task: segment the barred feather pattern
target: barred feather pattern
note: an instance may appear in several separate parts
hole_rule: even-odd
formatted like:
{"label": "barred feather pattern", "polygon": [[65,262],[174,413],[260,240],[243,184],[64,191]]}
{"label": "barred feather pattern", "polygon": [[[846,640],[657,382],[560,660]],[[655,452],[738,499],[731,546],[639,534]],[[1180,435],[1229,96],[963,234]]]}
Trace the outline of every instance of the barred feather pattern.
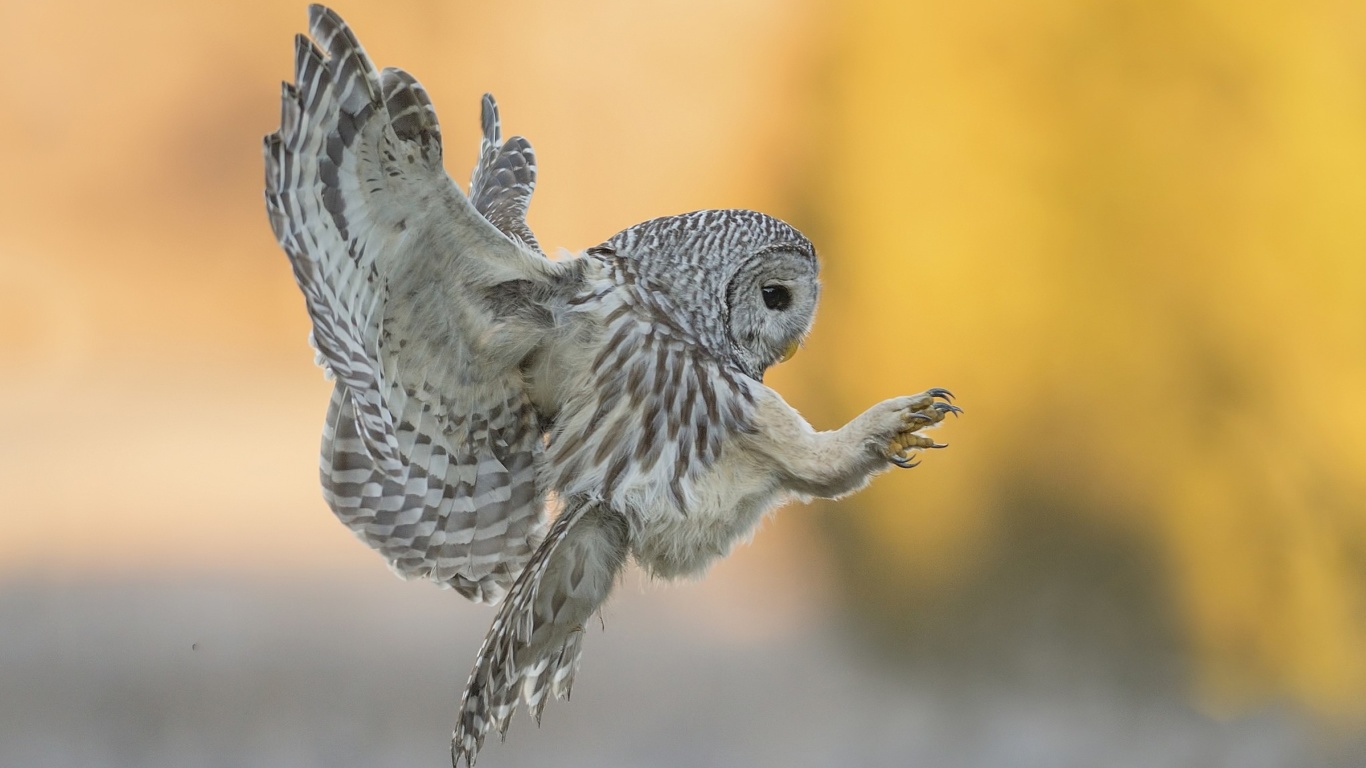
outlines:
{"label": "barred feather pattern", "polygon": [[[735,367],[733,339],[728,336],[735,323],[726,302],[727,287],[745,264],[737,255],[761,256],[761,252],[787,250],[805,255],[814,265],[816,252],[808,239],[785,222],[755,211],[731,209],[703,210],[649,220],[628,228],[590,252],[610,251],[628,261],[634,276],[632,294],[645,306],[656,308],[678,325],[698,346],[729,367]],[[762,370],[747,371],[751,378],[762,379]]]}
{"label": "barred feather pattern", "polygon": [[504,733],[516,709],[524,702],[538,721],[548,699],[568,696],[581,651],[582,625],[605,599],[630,547],[653,514],[686,515],[695,480],[719,457],[722,443],[734,434],[754,429],[754,397],[747,378],[721,364],[698,345],[695,336],[672,320],[674,307],[664,286],[641,280],[632,260],[620,258],[609,247],[598,247],[584,256],[598,264],[584,290],[569,301],[572,313],[590,314],[603,339],[589,365],[591,385],[569,396],[547,452],[547,484],[570,502],[499,610],[472,671],[453,738],[453,759],[472,765],[489,729]]}
{"label": "barred feather pattern", "polygon": [[489,730],[505,735],[513,715],[524,701],[538,723],[549,697],[568,698],[579,662],[584,625],[608,595],[628,555],[629,526],[624,516],[585,497],[571,498],[528,565],[503,602],[479,652],[462,701],[452,741],[452,764],[457,765],[462,758],[471,768]]}
{"label": "barred feather pattern", "polygon": [[[566,301],[568,326],[593,329],[589,340],[575,352],[584,377],[566,389],[547,447],[543,484],[571,502],[500,610],[472,672],[453,740],[453,757],[472,763],[488,729],[504,730],[519,704],[525,703],[537,717],[551,695],[567,694],[581,650],[581,633],[566,628],[584,620],[604,600],[618,561],[593,552],[617,552],[613,545],[587,546],[603,537],[603,524],[575,514],[574,509],[591,510],[621,529],[625,547],[648,569],[663,576],[679,575],[699,562],[689,547],[705,547],[709,556],[718,556],[733,538],[731,520],[744,517],[727,509],[709,510],[709,519],[695,519],[700,486],[736,437],[757,432],[757,393],[762,384],[731,361],[723,298],[734,274],[753,265],[717,257],[732,252],[758,254],[773,246],[812,256],[808,242],[784,223],[747,211],[712,211],[647,222],[583,253],[583,287]],[[553,561],[577,577],[568,580],[543,574]],[[604,593],[583,597],[583,583],[601,585]],[[709,263],[687,264],[689,256],[710,254]],[[558,607],[537,612],[530,607],[548,601]]]}
{"label": "barred feather pattern", "polygon": [[497,602],[523,568],[545,532],[544,497],[536,476],[543,454],[542,434],[517,363],[523,353],[515,349],[482,350],[481,341],[499,333],[515,338],[534,335],[538,328],[497,317],[489,298],[500,286],[549,285],[557,273],[554,264],[519,247],[481,216],[441,168],[441,132],[429,98],[414,78],[399,69],[377,71],[346,24],[328,8],[309,8],[311,42],[303,34],[296,38],[295,83],[283,85],[281,129],[265,139],[267,209],[275,235],[288,255],[313,323],[311,338],[322,362],[337,381],[324,430],[321,469],[324,497],[340,519],[384,556],[401,576],[430,578],[474,600]]}
{"label": "barred feather pattern", "polygon": [[[481,115],[482,141],[468,197],[445,175],[437,116],[423,87],[402,69],[376,70],[345,23],[329,9],[311,6],[309,37],[296,38],[295,82],[283,85],[281,129],[265,139],[266,197],[269,218],[305,298],[319,361],[336,379],[323,434],[321,473],[324,496],[336,515],[405,577],[428,577],[473,599],[502,603],[476,660],[453,733],[452,758],[472,764],[489,730],[505,732],[516,709],[525,703],[538,719],[548,699],[568,695],[579,662],[584,624],[602,604],[630,555],[658,576],[698,573],[748,533],[785,492],[771,452],[791,438],[813,452],[811,427],[762,384],[763,372],[792,351],[810,328],[819,292],[814,248],[791,226],[750,210],[702,211],[640,223],[572,260],[546,260],[525,221],[538,170],[530,144],[519,136],[503,141],[497,103],[486,94]],[[551,491],[564,508],[547,532],[545,506]],[[831,445],[865,445],[858,436]]]}
{"label": "barred feather pattern", "polygon": [[551,437],[547,466],[552,474],[550,485],[566,495],[582,494],[604,500],[609,506],[630,511],[633,523],[647,510],[658,510],[663,502],[677,514],[686,514],[692,499],[692,482],[712,466],[725,439],[755,429],[752,382],[709,352],[666,286],[640,274],[638,262],[622,258],[609,246],[599,246],[585,255],[603,266],[570,305],[594,316],[602,326],[602,340],[589,368],[592,384],[565,409],[573,413]]}
{"label": "barred feather pattern", "polygon": [[522,136],[514,136],[503,143],[498,107],[492,95],[485,93],[481,105],[482,140],[479,160],[472,174],[469,198],[480,213],[503,232],[539,254],[542,250],[526,222],[526,215],[536,181],[536,159],[530,143]]}

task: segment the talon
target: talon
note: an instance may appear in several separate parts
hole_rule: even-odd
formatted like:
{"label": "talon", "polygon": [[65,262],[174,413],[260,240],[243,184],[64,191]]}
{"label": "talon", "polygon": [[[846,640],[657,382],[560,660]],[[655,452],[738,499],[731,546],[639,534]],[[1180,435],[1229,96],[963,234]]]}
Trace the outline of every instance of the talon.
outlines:
{"label": "talon", "polygon": [[942,413],[952,413],[956,416],[964,411],[960,407],[947,403],[941,403],[937,402],[932,405],[934,409]]}
{"label": "talon", "polygon": [[908,412],[903,415],[903,420],[909,422],[915,422],[923,424],[929,424],[934,422],[935,420],[921,413],[912,412]]}
{"label": "talon", "polygon": [[906,469],[914,468],[919,465],[919,462],[902,458],[898,456],[889,457],[891,463],[901,468]]}
{"label": "talon", "polygon": [[948,447],[948,444],[932,443],[925,448],[936,449],[940,449]]}
{"label": "talon", "polygon": [[949,390],[941,388],[931,388],[924,393],[930,396],[940,398],[947,400],[953,400],[953,395]]}

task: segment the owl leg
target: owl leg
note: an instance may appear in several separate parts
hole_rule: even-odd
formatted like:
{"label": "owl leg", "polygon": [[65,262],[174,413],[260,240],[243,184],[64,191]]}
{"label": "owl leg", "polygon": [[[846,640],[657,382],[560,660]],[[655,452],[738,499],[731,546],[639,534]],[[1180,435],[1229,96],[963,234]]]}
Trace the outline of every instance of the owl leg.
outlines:
{"label": "owl leg", "polygon": [[583,626],[606,599],[628,554],[628,523],[619,513],[581,500],[568,505],[505,598],[482,645],[464,695],[452,742],[452,766],[462,758],[471,767],[490,727],[504,734],[519,704],[525,702],[538,721],[550,693],[558,698],[568,695],[579,659]]}
{"label": "owl leg", "polygon": [[862,488],[873,475],[892,466],[914,467],[909,453],[916,450],[946,447],[919,432],[941,422],[949,413],[958,414],[962,410],[949,402],[950,392],[936,388],[916,395],[894,398],[875,405],[838,430],[817,432],[793,409],[771,390],[759,402],[759,422],[763,427],[747,441],[764,457],[779,477],[781,488],[806,497],[838,498]]}

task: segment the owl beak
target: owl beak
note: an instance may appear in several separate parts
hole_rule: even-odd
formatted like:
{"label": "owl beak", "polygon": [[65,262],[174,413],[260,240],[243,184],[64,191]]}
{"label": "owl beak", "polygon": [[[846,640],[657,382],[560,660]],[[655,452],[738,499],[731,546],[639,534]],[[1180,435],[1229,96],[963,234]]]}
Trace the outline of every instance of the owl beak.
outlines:
{"label": "owl beak", "polygon": [[792,341],[785,349],[779,362],[784,363],[793,358],[801,346],[798,341]]}

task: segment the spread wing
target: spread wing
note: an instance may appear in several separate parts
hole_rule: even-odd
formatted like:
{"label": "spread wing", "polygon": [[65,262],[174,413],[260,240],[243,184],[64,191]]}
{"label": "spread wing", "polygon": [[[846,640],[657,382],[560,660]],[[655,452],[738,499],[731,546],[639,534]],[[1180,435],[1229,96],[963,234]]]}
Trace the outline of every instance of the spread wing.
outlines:
{"label": "spread wing", "polygon": [[[336,515],[405,577],[428,577],[476,600],[497,601],[523,568],[545,532],[544,493],[536,478],[543,451],[542,432],[517,365],[529,354],[550,315],[535,310],[534,296],[542,296],[569,271],[511,239],[530,194],[530,181],[520,197],[489,193],[485,219],[442,168],[441,133],[429,99],[415,79],[397,68],[378,72],[340,16],[316,4],[309,9],[311,37],[296,37],[295,83],[283,85],[281,129],[265,138],[266,200],[272,228],[290,260],[312,321],[314,345],[337,381],[324,430],[321,469],[324,496]],[[504,162],[501,149],[490,168],[508,167],[517,180],[535,165]]]}
{"label": "spread wing", "polygon": [[477,656],[461,705],[452,740],[452,767],[462,758],[471,767],[489,729],[504,735],[518,706],[525,702],[539,724],[542,711],[550,697],[567,698],[578,667],[584,626],[605,601],[628,556],[630,524],[625,517],[603,505],[579,497],[568,502],[546,538],[501,605]]}
{"label": "spread wing", "polygon": [[536,163],[531,144],[519,135],[502,142],[500,118],[496,102],[491,94],[484,94],[481,106],[481,123],[483,134],[479,161],[472,175],[470,187],[470,198],[476,209],[501,231],[539,253],[541,248],[526,223],[526,214],[536,181]]}

